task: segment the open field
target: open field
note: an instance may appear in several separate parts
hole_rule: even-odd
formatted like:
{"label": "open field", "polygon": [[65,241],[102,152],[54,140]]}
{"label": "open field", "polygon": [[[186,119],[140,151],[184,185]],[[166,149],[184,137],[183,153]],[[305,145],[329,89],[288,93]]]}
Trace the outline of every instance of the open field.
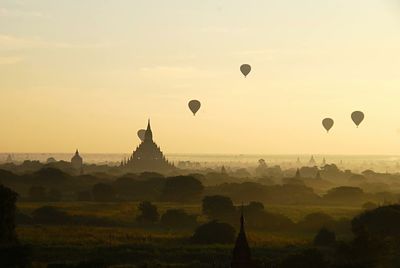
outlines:
{"label": "open field", "polygon": [[[16,204],[18,208],[22,213],[30,214],[34,210],[43,206],[53,206],[64,210],[72,215],[88,215],[108,218],[120,223],[133,223],[138,212],[137,207],[140,202],[121,202],[109,203],[87,202],[20,202]],[[266,210],[271,212],[283,214],[296,222],[300,220],[306,215],[315,212],[323,212],[331,216],[336,219],[345,218],[351,218],[361,212],[361,208],[348,206],[349,207],[339,206],[290,206],[284,205],[280,206],[274,205],[266,205]],[[193,204],[171,203],[160,202],[158,203],[154,203],[158,208],[159,213],[162,214],[167,210],[173,208],[183,209],[187,212],[193,214],[201,215],[201,204]],[[207,219],[200,217],[200,221]]]}
{"label": "open field", "polygon": [[[68,225],[21,225],[17,227],[18,237],[23,244],[31,246],[32,250],[32,258],[39,268],[43,263],[75,263],[84,260],[99,260],[119,265],[130,264],[135,264],[139,265],[127,267],[140,267],[145,264],[149,267],[160,267],[159,265],[176,263],[179,267],[210,267],[203,264],[213,262],[206,257],[213,256],[222,263],[229,263],[233,245],[214,245],[204,246],[191,244],[189,240],[194,230],[170,230],[157,226],[140,226],[135,221],[138,203],[134,202],[99,203],[91,202],[59,202],[53,203],[31,202],[19,202],[17,205],[20,212],[30,215],[35,209],[45,206],[54,206],[72,215],[91,216],[105,218],[114,222],[116,226],[106,227]],[[315,232],[297,232],[284,230],[277,232],[271,232],[260,230],[247,230],[249,241],[255,256],[272,261],[278,261],[285,254],[308,247],[314,236]],[[337,219],[344,217],[351,218],[360,212],[359,208],[351,207],[283,206],[267,206],[267,210],[287,216],[294,221],[299,221],[306,215],[313,212],[324,212]],[[180,208],[190,213],[199,215],[199,221],[204,223],[207,219],[201,214],[201,204],[156,203],[160,215],[170,208]],[[339,234],[339,239],[349,239],[349,234]]]}
{"label": "open field", "polygon": [[[18,210],[26,214],[30,214],[36,209],[43,206],[53,206],[61,209],[72,215],[77,215],[94,216],[108,219],[114,222],[117,227],[69,226],[53,226],[33,225],[19,226],[17,229],[21,241],[31,244],[50,245],[93,246],[117,246],[127,244],[174,244],[177,242],[181,243],[184,239],[191,236],[192,231],[173,231],[151,226],[144,228],[135,224],[135,218],[138,213],[137,206],[138,202],[108,203],[80,202],[62,202],[52,203],[30,202],[18,202]],[[344,218],[352,218],[360,212],[360,208],[350,207],[327,207],[305,206],[271,206],[266,209],[276,213],[281,213],[296,222],[300,220],[306,215],[313,212],[323,212],[337,219]],[[295,233],[283,231],[276,233],[248,230],[249,239],[252,244],[265,245],[305,244],[313,237],[314,233],[309,234],[305,233]],[[189,213],[199,215],[199,221],[204,223],[207,219],[201,214],[201,204],[196,204],[156,203],[160,214],[163,214],[167,209],[176,208],[183,209]]]}

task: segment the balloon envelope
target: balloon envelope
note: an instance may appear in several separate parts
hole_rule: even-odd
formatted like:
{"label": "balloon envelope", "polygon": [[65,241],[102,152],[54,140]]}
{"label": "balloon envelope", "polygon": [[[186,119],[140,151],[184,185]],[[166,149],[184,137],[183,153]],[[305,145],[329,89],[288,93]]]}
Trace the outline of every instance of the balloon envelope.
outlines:
{"label": "balloon envelope", "polygon": [[243,64],[242,66],[241,64],[240,70],[245,77],[249,74],[251,70],[251,66],[248,64]]}
{"label": "balloon envelope", "polygon": [[194,115],[196,114],[199,109],[200,109],[201,105],[200,101],[196,100],[191,100],[188,104],[189,107],[193,114]]}
{"label": "balloon envelope", "polygon": [[137,134],[140,140],[143,141],[144,141],[146,130],[142,129],[138,130]]}
{"label": "balloon envelope", "polygon": [[329,131],[333,126],[334,124],[334,120],[330,118],[326,118],[322,120],[322,124],[324,128],[325,128],[328,133]]}
{"label": "balloon envelope", "polygon": [[364,119],[364,113],[360,111],[354,111],[351,115],[351,117],[353,121],[356,125],[358,127]]}

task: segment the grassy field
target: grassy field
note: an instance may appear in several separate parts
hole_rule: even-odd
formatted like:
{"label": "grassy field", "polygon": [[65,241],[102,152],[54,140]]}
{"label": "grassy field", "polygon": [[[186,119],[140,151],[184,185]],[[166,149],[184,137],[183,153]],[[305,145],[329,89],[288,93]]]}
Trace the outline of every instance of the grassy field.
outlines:
{"label": "grassy field", "polygon": [[[103,203],[89,202],[57,202],[53,203],[33,202],[20,202],[16,205],[20,211],[29,215],[34,210],[43,206],[53,206],[61,209],[72,215],[86,215],[109,218],[122,223],[130,223],[134,221],[138,212],[137,210],[138,202]],[[272,205],[270,206],[266,206],[266,210],[284,215],[296,222],[303,218],[308,214],[315,212],[323,212],[331,216],[336,219],[345,218],[352,218],[356,215],[361,212],[361,208],[357,207],[329,206],[282,206]],[[154,203],[158,208],[159,213],[162,214],[167,210],[173,208],[183,209],[189,213],[201,216],[201,204],[164,203]],[[205,220],[204,218],[200,217],[199,220]]]}
{"label": "grassy field", "polygon": [[[221,260],[229,261],[232,245],[220,246],[202,246],[189,244],[188,238],[192,235],[193,230],[181,231],[172,231],[156,226],[144,229],[135,225],[135,218],[138,213],[138,202],[105,203],[83,202],[61,202],[51,203],[29,202],[20,202],[16,205],[21,213],[30,214],[36,209],[43,206],[53,206],[61,209],[72,215],[94,216],[109,219],[116,223],[118,227],[102,227],[69,225],[63,226],[25,225],[16,227],[20,242],[31,246],[34,261],[41,267],[40,263],[72,262],[78,262],[83,260],[102,259],[118,264],[135,263],[155,263],[147,267],[158,267],[162,263],[193,263],[188,266],[176,266],[180,267],[209,267],[195,265],[195,262],[205,263],[210,261],[207,256],[216,256]],[[272,259],[279,259],[280,254],[298,248],[307,247],[316,233],[291,233],[283,230],[278,233],[248,230],[249,242],[255,254]],[[313,212],[324,212],[337,219],[344,217],[351,218],[360,212],[360,208],[350,207],[283,206],[267,206],[267,210],[284,215],[297,222],[306,215]],[[169,208],[179,208],[193,214],[201,215],[201,204],[196,204],[155,203],[161,215]],[[200,216],[198,221],[205,222],[207,218]]]}
{"label": "grassy field", "polygon": [[[82,226],[19,226],[17,230],[21,240],[25,242],[34,244],[63,245],[117,245],[133,243],[169,243],[191,235],[191,231],[170,231],[158,228],[152,228],[144,230],[134,226],[135,218],[138,213],[137,206],[138,202],[108,203],[80,202],[62,202],[50,203],[28,202],[20,202],[17,207],[22,213],[30,214],[36,209],[43,206],[53,206],[61,209],[72,215],[84,215],[100,217],[109,219],[124,227],[112,227],[106,228],[102,227]],[[337,207],[295,206],[270,206],[266,209],[273,212],[282,214],[297,222],[306,215],[313,212],[323,212],[328,214],[337,219],[344,217],[351,218],[360,212],[360,208],[350,207]],[[300,234],[286,233],[284,229],[282,232],[274,233],[257,231],[248,233],[251,241],[256,244],[270,244],[277,245],[299,243],[304,243],[311,238],[309,234]],[[171,208],[180,208],[190,213],[199,215],[199,222],[206,222],[205,216],[201,216],[201,204],[194,204],[156,203],[160,214]]]}

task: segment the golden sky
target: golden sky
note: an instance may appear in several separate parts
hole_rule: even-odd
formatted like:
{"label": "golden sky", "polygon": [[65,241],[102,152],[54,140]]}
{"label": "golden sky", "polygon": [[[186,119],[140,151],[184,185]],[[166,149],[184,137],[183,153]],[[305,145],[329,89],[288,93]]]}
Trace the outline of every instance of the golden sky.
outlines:
{"label": "golden sky", "polygon": [[[131,152],[139,142],[135,131],[146,126],[147,118],[151,117],[155,140],[166,153],[250,153],[273,154],[300,153],[341,154],[400,154],[400,4],[394,0],[334,0],[326,1],[304,0],[167,0],[57,0],[0,0],[0,152],[73,152],[77,147],[83,152]],[[350,114],[355,110],[364,111],[366,118],[358,130],[351,121]],[[198,98],[203,104],[196,117],[189,112],[187,101]],[[331,116],[336,122],[329,135],[322,129],[321,119]],[[254,69],[245,80],[238,69],[242,63],[250,63]]]}

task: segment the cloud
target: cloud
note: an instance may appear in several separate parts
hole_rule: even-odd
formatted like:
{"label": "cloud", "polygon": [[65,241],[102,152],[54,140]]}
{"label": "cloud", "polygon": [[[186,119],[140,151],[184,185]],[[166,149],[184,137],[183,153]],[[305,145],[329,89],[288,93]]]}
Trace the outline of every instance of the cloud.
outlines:
{"label": "cloud", "polygon": [[40,12],[34,11],[14,10],[3,8],[0,7],[0,17],[15,18],[45,18],[46,16]]}
{"label": "cloud", "polygon": [[18,37],[11,35],[5,35],[0,34],[0,49],[7,50],[29,49],[36,48],[52,48],[65,49],[84,48],[82,49],[89,48],[101,48],[109,46],[104,43],[72,43],[62,42],[48,41],[43,39],[39,37],[32,37],[28,38]]}
{"label": "cloud", "polygon": [[14,56],[6,56],[4,57],[0,57],[0,65],[10,65],[18,63],[22,61],[23,59],[22,57]]}

